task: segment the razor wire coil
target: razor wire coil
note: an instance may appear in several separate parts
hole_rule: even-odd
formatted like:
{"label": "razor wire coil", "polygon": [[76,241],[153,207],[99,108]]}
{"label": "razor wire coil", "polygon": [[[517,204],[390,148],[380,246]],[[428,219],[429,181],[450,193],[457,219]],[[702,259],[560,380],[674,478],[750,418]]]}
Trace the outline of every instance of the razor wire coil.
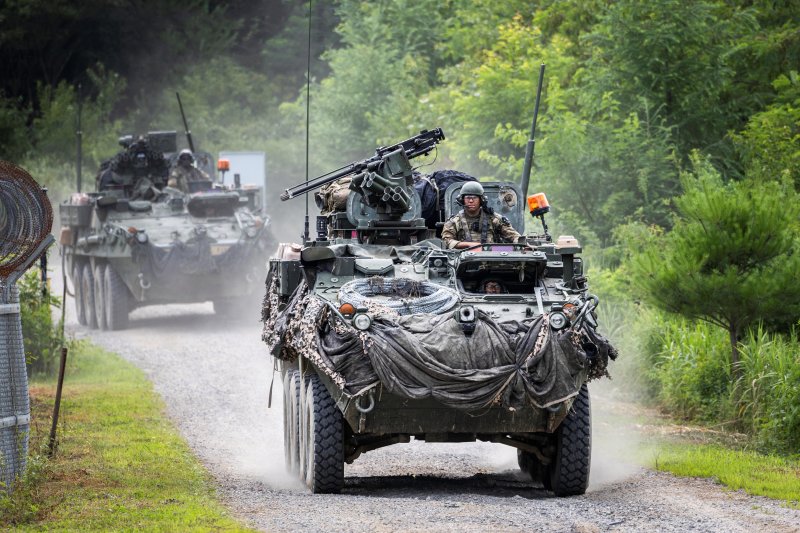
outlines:
{"label": "razor wire coil", "polygon": [[374,277],[357,279],[344,284],[339,291],[339,302],[344,303],[349,303],[357,309],[376,305],[390,309],[401,315],[421,313],[439,314],[452,309],[459,301],[459,294],[453,289],[427,281],[418,281],[405,278],[393,278]]}
{"label": "razor wire coil", "polygon": [[6,277],[13,272],[29,258],[52,229],[53,215],[52,208],[43,190],[24,169],[5,161],[0,161],[0,277]]}

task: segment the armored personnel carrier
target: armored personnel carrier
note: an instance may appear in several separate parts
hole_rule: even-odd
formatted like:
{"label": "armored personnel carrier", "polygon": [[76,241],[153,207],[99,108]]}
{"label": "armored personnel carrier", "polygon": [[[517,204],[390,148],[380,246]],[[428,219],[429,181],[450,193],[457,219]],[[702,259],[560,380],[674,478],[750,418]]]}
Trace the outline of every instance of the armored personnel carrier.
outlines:
{"label": "armored personnel carrier", "polygon": [[[283,200],[335,183],[347,187],[343,212],[334,209],[317,220],[317,237],[300,244],[282,244],[270,262],[263,313],[263,339],[283,374],[285,462],[313,492],[338,492],[344,487],[344,466],[370,450],[415,439],[430,442],[491,441],[517,447],[520,467],[558,496],[583,494],[589,480],[591,431],[588,381],[607,375],[608,360],[617,357],[614,348],[597,332],[596,297],[589,294],[576,239],[567,236],[551,240],[543,218],[549,207],[541,193],[524,202],[519,185],[511,183],[483,183],[485,205],[504,216],[524,235],[525,207],[542,220],[543,234],[529,234],[509,243],[485,243],[463,250],[445,248],[422,212],[410,159],[431,152],[445,137],[439,128],[377,150],[374,156],[283,192]],[[456,181],[443,191],[445,218],[457,212],[460,188],[470,181]],[[491,293],[486,289],[490,282],[501,288]]]}
{"label": "armored personnel carrier", "polygon": [[120,329],[127,326],[129,313],[134,308],[147,305],[212,301],[216,312],[223,315],[232,313],[245,297],[257,290],[267,258],[273,249],[267,216],[260,212],[260,198],[263,192],[252,188],[225,187],[211,181],[191,183],[188,192],[168,186],[170,156],[177,153],[176,131],[149,133],[134,140],[132,136],[121,137],[122,151],[103,165],[97,175],[95,192],[73,194],[69,200],[59,206],[62,226],[60,239],[65,255],[65,266],[74,286],[78,322],[91,328]]}

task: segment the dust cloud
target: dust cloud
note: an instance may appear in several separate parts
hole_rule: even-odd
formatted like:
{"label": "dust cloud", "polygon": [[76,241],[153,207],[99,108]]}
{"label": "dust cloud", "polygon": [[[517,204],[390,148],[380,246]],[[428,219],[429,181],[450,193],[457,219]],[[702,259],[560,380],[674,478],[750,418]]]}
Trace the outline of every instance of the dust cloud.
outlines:
{"label": "dust cloud", "polygon": [[592,455],[589,491],[597,490],[603,487],[626,479],[641,471],[642,467],[640,462],[643,455],[642,448],[643,442],[637,421],[638,409],[635,404],[615,399],[614,387],[617,383],[601,380],[589,385],[592,404]]}

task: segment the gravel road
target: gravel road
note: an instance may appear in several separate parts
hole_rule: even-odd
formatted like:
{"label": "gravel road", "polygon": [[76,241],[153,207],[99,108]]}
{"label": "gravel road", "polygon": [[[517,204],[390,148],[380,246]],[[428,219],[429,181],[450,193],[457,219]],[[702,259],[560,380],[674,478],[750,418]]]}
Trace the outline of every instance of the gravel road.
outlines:
{"label": "gravel road", "polygon": [[282,446],[281,382],[276,374],[271,409],[266,406],[273,368],[261,340],[257,314],[238,321],[222,321],[212,313],[211,304],[181,305],[139,309],[132,313],[129,329],[117,332],[92,331],[76,324],[72,299],[68,301],[68,330],[77,337],[85,337],[133,362],[147,374],[167,404],[167,413],[216,480],[221,497],[234,515],[263,531],[509,531],[532,530],[593,532],[597,531],[800,532],[800,513],[769,499],[728,491],[708,480],[683,479],[638,468],[627,462],[638,441],[634,433],[623,431],[603,414],[604,396],[593,388],[594,434],[592,477],[590,490],[583,496],[558,499],[534,484],[517,470],[515,450],[498,444],[430,444],[414,442],[367,453],[345,468],[346,484],[341,495],[311,495],[285,473]]}

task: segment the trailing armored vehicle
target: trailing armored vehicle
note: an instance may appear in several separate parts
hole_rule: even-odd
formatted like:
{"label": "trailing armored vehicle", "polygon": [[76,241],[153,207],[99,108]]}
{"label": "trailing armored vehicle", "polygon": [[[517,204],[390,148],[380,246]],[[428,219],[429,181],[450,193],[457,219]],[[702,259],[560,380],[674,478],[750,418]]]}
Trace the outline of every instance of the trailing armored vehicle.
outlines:
{"label": "trailing armored vehicle", "polygon": [[127,326],[129,313],[133,308],[149,305],[212,301],[216,312],[223,315],[230,314],[240,306],[244,298],[258,290],[266,261],[273,249],[269,228],[269,218],[259,209],[263,192],[255,188],[225,187],[211,180],[191,182],[187,191],[168,186],[171,168],[170,155],[177,155],[177,133],[172,131],[149,133],[134,140],[130,135],[119,140],[124,150],[103,165],[97,175],[95,192],[73,194],[68,201],[60,205],[61,229],[60,241],[63,246],[67,272],[73,281],[78,321],[92,328],[119,329]]}
{"label": "trailing armored vehicle", "polygon": [[318,196],[325,214],[317,219],[317,236],[300,244],[281,244],[269,267],[263,313],[263,338],[283,375],[284,441],[287,467],[301,478],[312,492],[338,492],[344,487],[344,466],[370,450],[415,439],[430,442],[492,441],[517,448],[520,467],[558,496],[583,494],[589,480],[591,429],[588,381],[607,375],[608,360],[617,357],[614,348],[598,333],[595,310],[599,300],[589,292],[576,239],[567,236],[552,240],[543,219],[549,207],[543,194],[522,197],[527,184],[483,182],[483,204],[524,234],[525,207],[542,222],[543,233],[523,235],[514,242],[484,242],[466,249],[447,248],[437,236],[438,225],[459,210],[460,191],[475,180],[449,171],[438,174],[451,184],[438,193],[444,213],[424,213],[416,187],[422,179],[435,188],[444,182],[415,174],[409,160],[432,151],[445,138],[441,128],[377,150],[374,156],[283,192],[283,201],[324,186]]}

